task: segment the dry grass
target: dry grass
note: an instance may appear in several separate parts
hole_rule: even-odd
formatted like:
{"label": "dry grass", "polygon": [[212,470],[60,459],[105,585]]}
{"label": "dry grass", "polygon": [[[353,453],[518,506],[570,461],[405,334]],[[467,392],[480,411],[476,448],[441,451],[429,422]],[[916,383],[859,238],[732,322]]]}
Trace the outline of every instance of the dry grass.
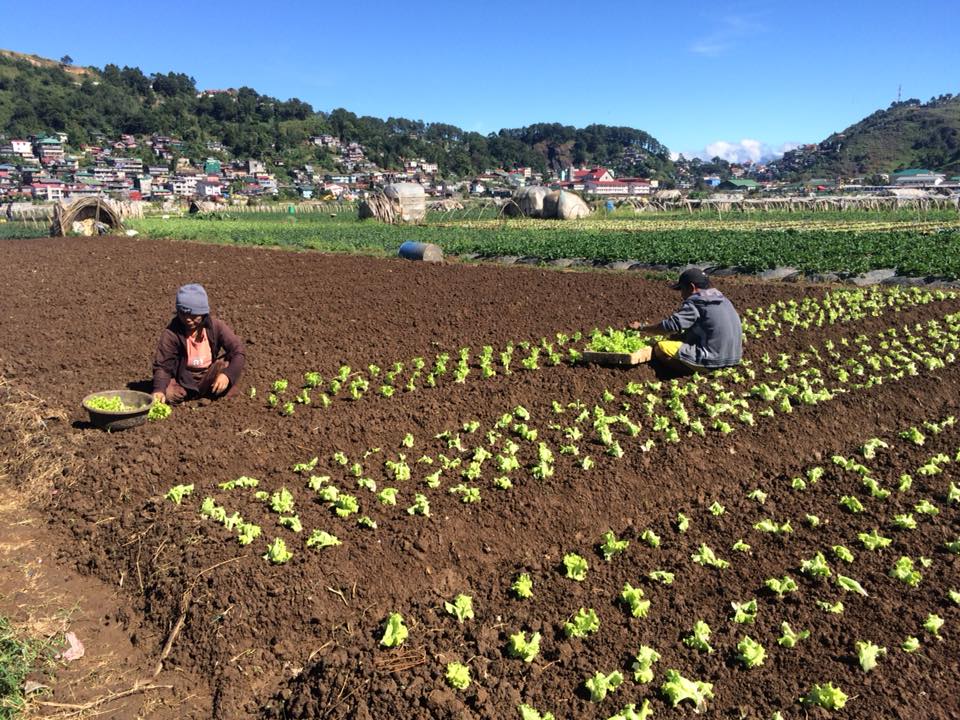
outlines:
{"label": "dry grass", "polygon": [[16,489],[17,493],[3,500],[22,506],[24,501],[33,502],[48,497],[56,479],[63,476],[65,470],[78,471],[81,461],[69,448],[65,434],[53,431],[53,426],[67,422],[68,417],[64,409],[51,407],[45,400],[10,383],[6,378],[0,377],[0,432],[8,438],[0,447],[0,482]]}

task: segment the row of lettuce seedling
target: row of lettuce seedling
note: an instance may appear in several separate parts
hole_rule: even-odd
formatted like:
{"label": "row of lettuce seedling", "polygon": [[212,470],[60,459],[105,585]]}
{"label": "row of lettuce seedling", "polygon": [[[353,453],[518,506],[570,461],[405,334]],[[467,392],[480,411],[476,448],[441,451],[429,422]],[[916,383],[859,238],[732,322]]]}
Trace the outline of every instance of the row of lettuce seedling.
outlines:
{"label": "row of lettuce seedling", "polygon": [[[800,557],[784,575],[766,578],[757,590],[771,600],[766,604],[775,612],[781,600],[804,589],[789,571],[797,571],[811,594],[824,589],[831,578],[843,594],[855,598],[878,597],[895,589],[879,587],[869,594],[863,583],[827,560],[828,555],[849,569],[855,566],[855,555],[845,544],[832,544],[810,557]],[[911,474],[901,474],[887,487],[877,479],[881,475],[855,458],[836,456],[831,459],[835,472],[853,473],[869,494],[869,502],[881,503],[896,494],[907,508],[929,518],[960,507],[960,488],[952,481],[942,481],[936,504],[928,498],[909,499],[914,486]],[[583,681],[583,690],[592,703],[601,703],[631,678],[636,686],[648,685],[655,680],[655,667],[662,655],[652,646],[641,644],[629,667],[597,672]],[[658,691],[673,708],[685,702],[702,712],[714,695],[714,683],[684,677],[678,669],[666,669]],[[798,701],[803,706],[837,710],[844,708],[850,696],[833,681],[813,684]],[[913,589],[923,581],[922,570],[934,566],[932,558],[902,555],[890,565],[889,580]],[[560,625],[562,637],[587,641],[600,631],[601,621],[596,609],[582,607]],[[507,636],[505,655],[530,664],[541,654],[542,634],[520,630]],[[626,582],[611,604],[620,606],[632,618],[647,619],[654,601],[642,588]],[[938,642],[946,619],[931,610],[915,633],[906,634],[898,649],[908,655],[923,648],[922,636]],[[742,635],[731,655],[744,671],[763,666],[769,650],[748,633]],[[850,650],[863,673],[870,673],[888,656],[888,648],[860,638]],[[682,645],[703,654],[714,654],[713,631],[704,619],[697,619],[682,637]],[[808,492],[820,483],[839,485],[829,469],[816,464],[789,482],[789,492]],[[396,648],[408,641],[410,633],[401,614],[394,611],[387,616],[379,642],[384,648]],[[786,652],[809,640],[816,629],[795,629],[786,620],[773,622],[777,646]],[[729,602],[728,621],[743,627],[756,625],[761,608],[757,597]],[[953,416],[906,429],[898,435],[901,441],[922,446],[928,435],[935,435],[956,424]],[[760,539],[773,534],[781,541],[795,533],[793,521],[766,517],[748,522]],[[927,479],[942,475],[946,467],[960,462],[960,448],[952,456],[942,452],[929,456],[912,474]],[[607,530],[596,547],[597,554],[609,563],[624,555],[632,542]],[[587,556],[571,551],[562,558],[563,577],[576,582],[586,582],[591,567]],[[694,564],[717,571],[727,570],[732,564],[702,542],[689,559]],[[473,682],[469,665],[455,660],[446,665],[444,678],[451,687],[465,691]],[[856,542],[866,551],[877,554],[895,543],[872,527],[856,533]],[[460,624],[475,618],[472,595],[460,594],[443,606]],[[631,720],[650,717],[654,711],[649,697],[625,706],[608,720]],[[530,573],[522,570],[515,578],[508,593],[520,602],[535,596],[535,585]],[[684,568],[659,568],[647,571],[642,578],[654,587],[670,587]],[[649,527],[636,534],[648,557],[661,547],[662,536]],[[815,535],[823,529],[819,517],[808,514],[795,520],[798,531]],[[879,449],[891,447],[885,440],[870,438],[860,447],[864,460],[873,460]],[[517,708],[522,720],[546,720],[554,715],[523,703]],[[888,526],[906,532],[917,526],[902,520],[912,513],[892,511]],[[680,512],[669,526],[678,536],[691,532],[691,518]],[[815,607],[829,614],[843,614],[844,601],[815,600]],[[732,543],[729,550],[747,562],[754,549],[741,538]],[[863,505],[850,503],[851,494],[833,498],[849,513],[864,513]],[[715,501],[706,509],[705,523],[726,513],[724,506]],[[758,488],[747,496],[760,509],[767,501],[769,494]],[[942,550],[960,556],[960,537],[943,543]],[[960,606],[960,590],[948,589],[946,601]],[[658,637],[672,636],[659,626]],[[537,582],[550,583],[555,577],[548,576]],[[784,717],[777,710],[773,720]]]}
{"label": "row of lettuce seedling", "polygon": [[[453,384],[464,384],[471,374],[484,379],[579,362],[584,351],[630,353],[652,343],[656,338],[625,330],[608,328],[593,330],[586,334],[586,345],[579,344],[585,335],[579,331],[570,335],[558,333],[553,340],[511,342],[499,350],[485,345],[478,354],[468,347],[437,354],[430,364],[424,357],[415,357],[407,362],[397,361],[386,367],[370,364],[360,371],[343,364],[328,381],[317,370],[304,373],[302,386],[297,388],[284,377],[273,381],[267,394],[267,406],[286,416],[294,415],[298,407],[330,408],[335,398],[357,401],[372,391],[384,398],[425,388],[434,388],[452,378]],[[747,309],[744,314],[743,330],[745,338],[756,338],[766,334],[779,338],[782,333],[856,321],[869,317],[878,317],[890,309],[897,312],[913,307],[956,299],[957,294],[951,291],[910,288],[871,288],[864,289],[841,289],[828,292],[821,298],[808,297],[801,300],[778,301],[763,309]],[[250,396],[257,397],[257,389],[251,387]]]}

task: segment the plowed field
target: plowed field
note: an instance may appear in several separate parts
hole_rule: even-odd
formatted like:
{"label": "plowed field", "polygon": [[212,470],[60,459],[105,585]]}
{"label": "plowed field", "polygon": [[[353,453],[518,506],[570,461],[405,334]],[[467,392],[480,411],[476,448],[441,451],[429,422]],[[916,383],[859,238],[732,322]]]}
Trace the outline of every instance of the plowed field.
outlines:
{"label": "plowed field", "polygon": [[[698,682],[706,717],[798,717],[825,712],[798,702],[813,686],[831,683],[849,696],[838,716],[948,718],[960,715],[960,608],[948,592],[960,590],[960,453],[959,296],[940,291],[771,284],[726,278],[717,282],[748,322],[744,366],[703,378],[658,378],[650,365],[624,371],[569,362],[576,333],[666,316],[680,300],[665,282],[626,274],[458,264],[434,266],[402,261],[146,240],[100,238],[5,241],[0,245],[0,372],[8,386],[34,394],[69,417],[45,425],[51,461],[65,468],[45,485],[25,476],[4,479],[31,491],[49,519],[47,535],[62,557],[111,586],[136,612],[137,643],[158,658],[172,635],[164,665],[205,679],[216,718],[520,718],[520,704],[560,718],[611,718],[627,705],[648,703],[657,718],[690,716],[697,698],[672,705],[663,689],[670,670]],[[166,420],[111,435],[89,427],[79,399],[92,390],[147,386],[155,341],[170,318],[175,288],[189,281],[205,284],[216,312],[246,341],[248,368],[236,398],[181,406]],[[397,649],[380,644],[389,615],[400,613],[410,634]],[[540,634],[539,652],[528,662],[510,655],[510,636]],[[619,671],[625,682],[594,703],[585,680]],[[578,638],[566,629],[580,609],[594,611],[600,627]],[[460,622],[444,609],[460,594],[471,596],[475,616]],[[642,645],[660,655],[647,682],[633,665]],[[444,678],[453,661],[470,668],[470,686],[456,690]],[[860,664],[858,641],[887,649],[868,673]],[[741,645],[746,635],[764,647],[764,662],[748,668]],[[651,605],[636,618],[621,596],[627,583]],[[251,544],[238,543],[235,513],[263,531]],[[279,565],[263,558],[274,539],[282,538],[293,557]],[[563,559],[575,553],[589,565],[583,580],[570,579]],[[607,531],[629,543],[606,560],[600,546]],[[520,600],[510,587],[522,572],[532,580],[532,597]],[[709,649],[688,641],[698,620],[710,626]],[[737,623],[732,605],[756,600],[755,619]],[[306,372],[319,372],[324,382],[297,403]],[[342,543],[320,549],[305,542],[320,529]],[[195,486],[179,505],[164,497],[176,485]],[[257,488],[221,488],[241,475],[258,479]],[[784,624],[810,635],[786,648]],[[293,506],[276,513],[270,506],[285,488]],[[271,408],[272,384],[289,380]],[[329,385],[343,365],[345,380],[336,392]],[[912,653],[900,647],[909,636],[919,641]],[[508,372],[500,355],[514,347]]]}

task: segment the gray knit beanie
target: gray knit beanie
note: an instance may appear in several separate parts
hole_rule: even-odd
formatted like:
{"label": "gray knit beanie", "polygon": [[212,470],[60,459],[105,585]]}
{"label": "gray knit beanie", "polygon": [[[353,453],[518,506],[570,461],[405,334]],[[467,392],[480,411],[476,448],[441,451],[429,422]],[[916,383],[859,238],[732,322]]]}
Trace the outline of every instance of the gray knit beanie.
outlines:
{"label": "gray knit beanie", "polygon": [[207,294],[202,285],[198,284],[187,284],[178,289],[176,297],[176,310],[195,315],[204,315],[209,314],[209,306]]}

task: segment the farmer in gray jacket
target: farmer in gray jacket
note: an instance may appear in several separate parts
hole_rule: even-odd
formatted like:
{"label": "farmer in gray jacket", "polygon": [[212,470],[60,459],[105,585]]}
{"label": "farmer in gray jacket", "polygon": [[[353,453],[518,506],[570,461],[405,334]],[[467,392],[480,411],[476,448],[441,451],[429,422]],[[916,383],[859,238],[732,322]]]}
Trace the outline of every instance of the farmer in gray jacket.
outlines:
{"label": "farmer in gray jacket", "polygon": [[676,338],[658,342],[654,349],[654,358],[671,369],[683,371],[706,371],[739,364],[742,356],[742,332],[740,319],[731,302],[718,290],[712,287],[706,275],[699,268],[691,268],[681,272],[678,283],[672,287],[681,291],[683,301],[680,307],[674,314],[658,323],[644,325],[638,322],[631,324],[632,328],[651,332],[666,331]]}

